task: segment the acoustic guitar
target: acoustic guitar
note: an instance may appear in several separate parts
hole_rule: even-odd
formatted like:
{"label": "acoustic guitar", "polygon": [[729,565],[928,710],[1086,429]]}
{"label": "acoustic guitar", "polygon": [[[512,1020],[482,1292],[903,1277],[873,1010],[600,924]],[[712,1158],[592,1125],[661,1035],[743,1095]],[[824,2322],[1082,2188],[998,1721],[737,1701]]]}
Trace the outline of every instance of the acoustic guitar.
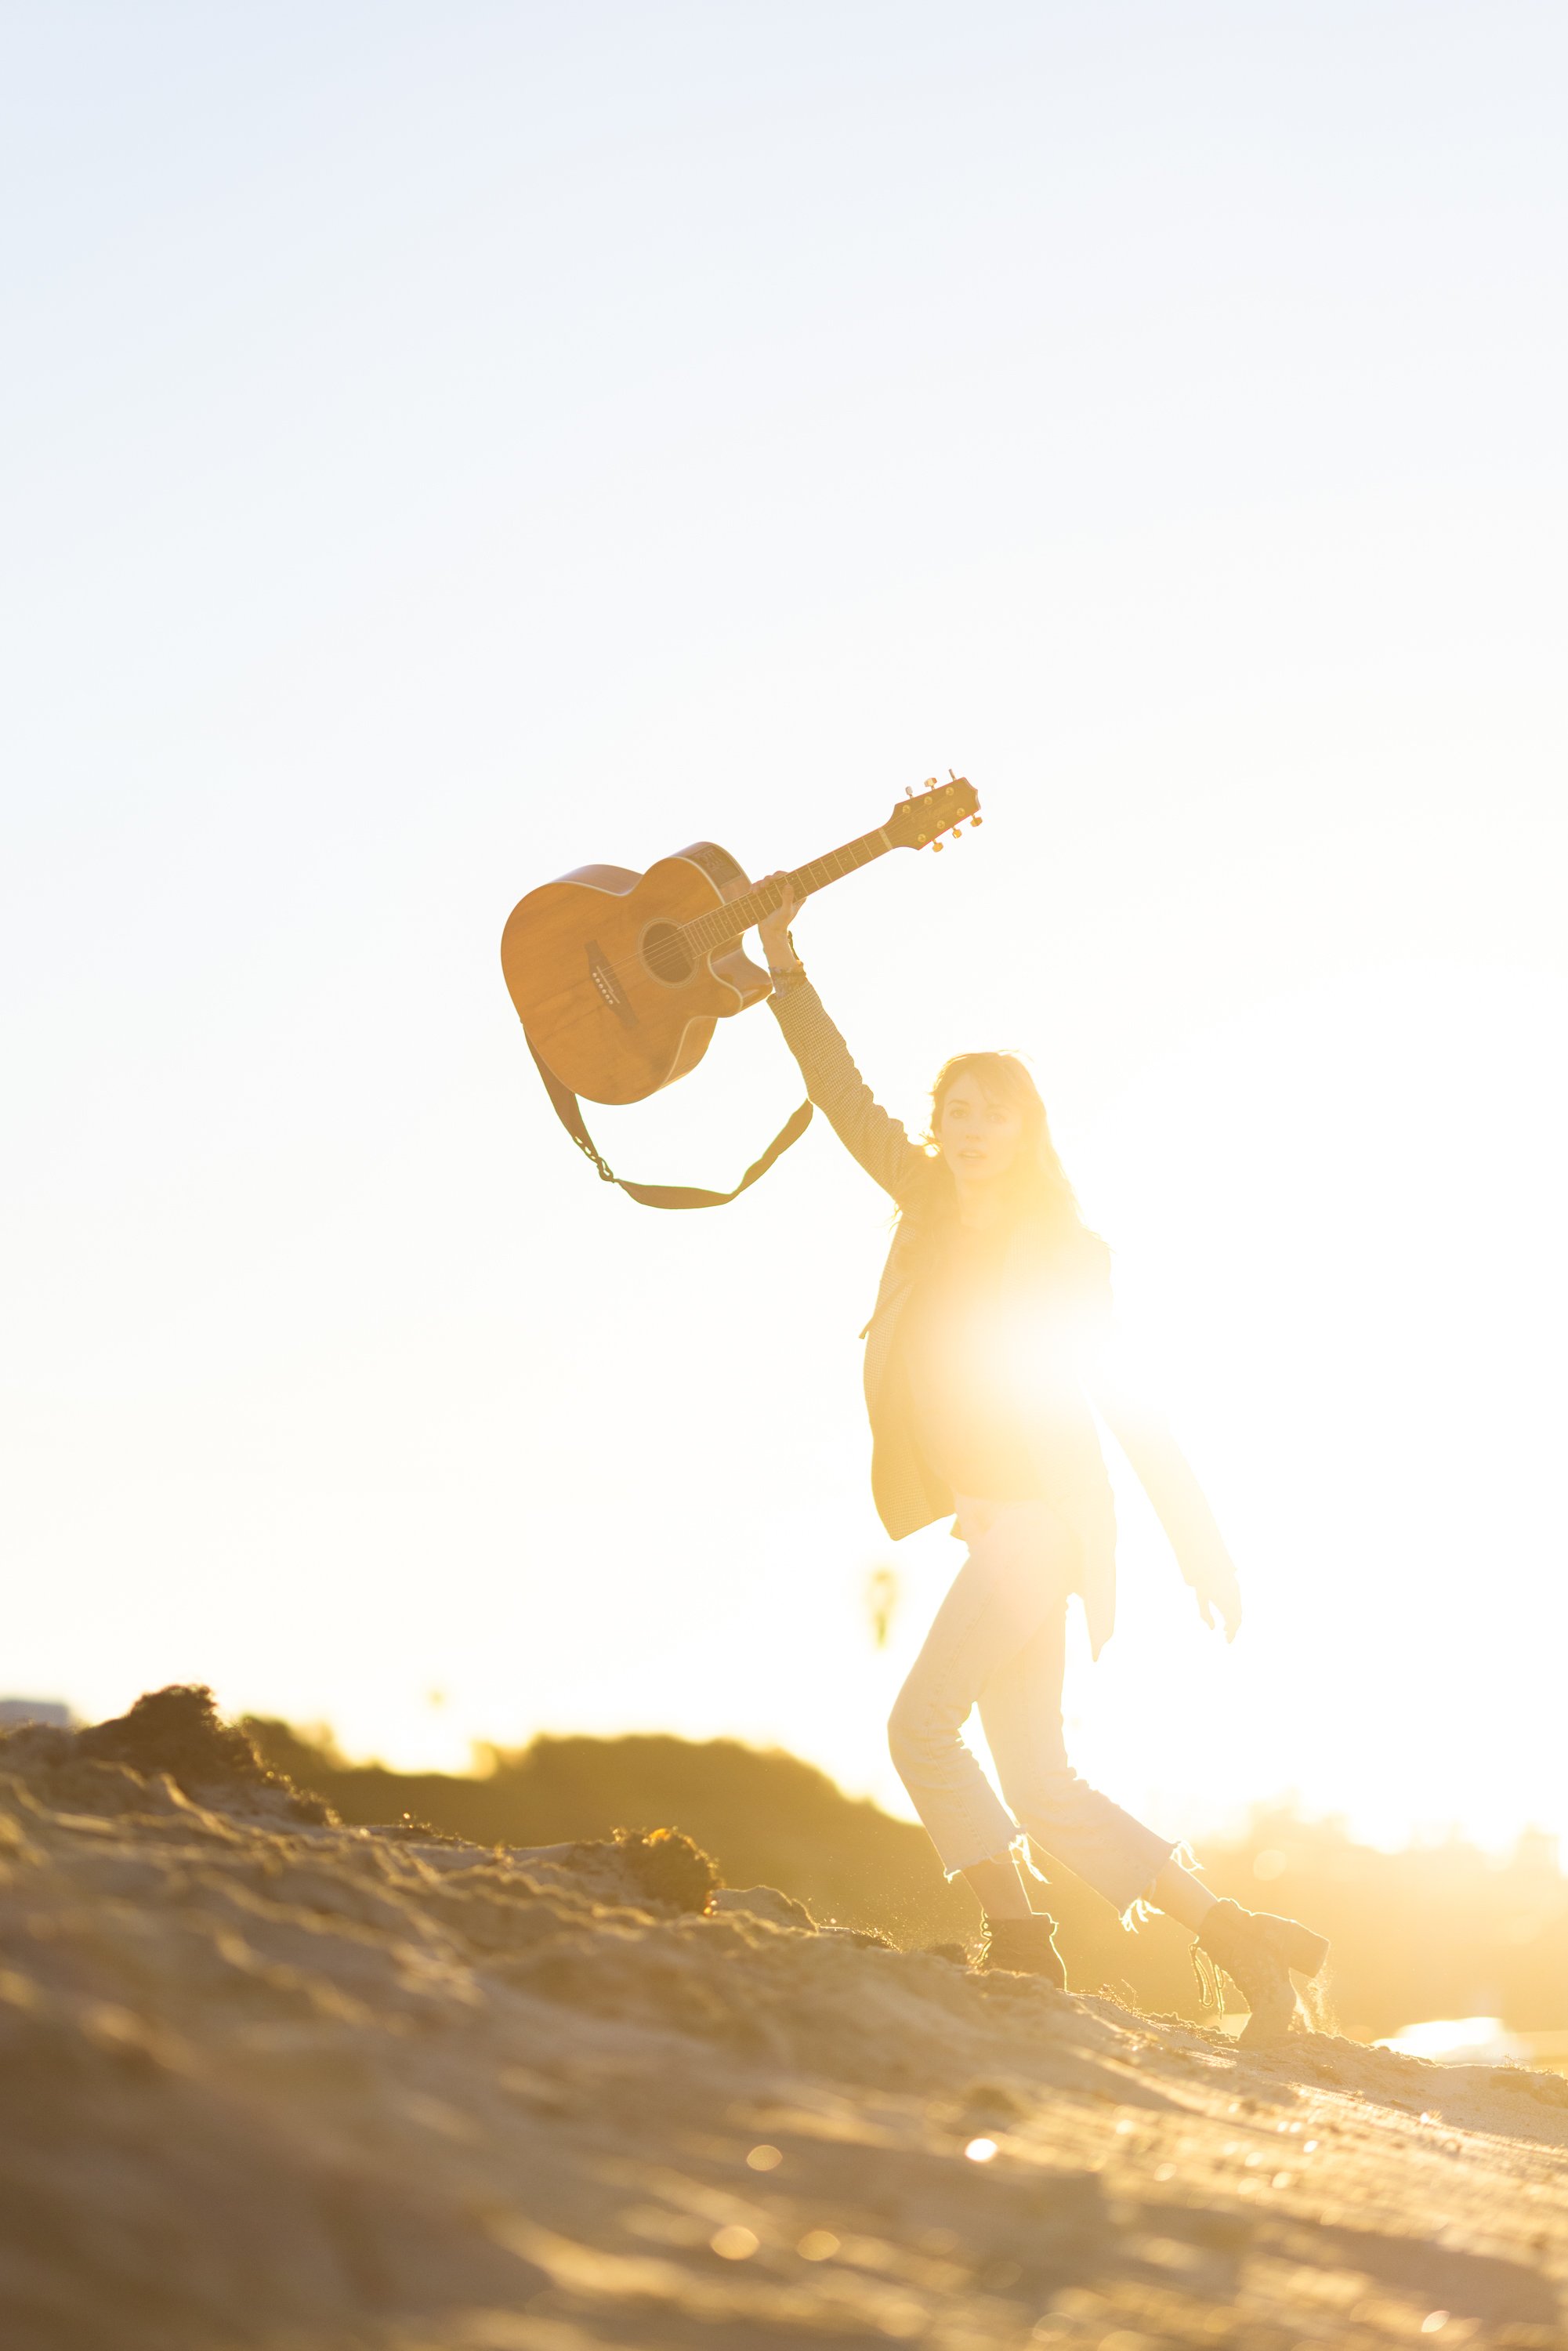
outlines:
{"label": "acoustic guitar", "polygon": [[[606,864],[587,864],[525,895],[505,924],[500,956],[508,990],[535,1054],[571,1092],[602,1103],[639,1102],[692,1070],[706,1050],[716,1022],[763,1000],[771,992],[768,976],[736,943],[782,901],[777,883],[754,889],[736,859],[714,842],[700,841],[658,862],[643,873]],[[941,835],[980,821],[977,795],[967,779],[955,778],[897,801],[885,824],[789,873],[795,897],[804,898],[899,847],[942,849]]]}

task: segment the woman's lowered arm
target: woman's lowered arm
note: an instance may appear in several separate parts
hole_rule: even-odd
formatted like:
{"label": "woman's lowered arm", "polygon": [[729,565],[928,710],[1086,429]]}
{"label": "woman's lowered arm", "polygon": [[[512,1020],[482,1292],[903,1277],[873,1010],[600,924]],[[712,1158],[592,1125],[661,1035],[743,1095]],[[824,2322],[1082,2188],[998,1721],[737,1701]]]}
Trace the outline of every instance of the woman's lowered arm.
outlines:
{"label": "woman's lowered arm", "polygon": [[1092,1398],[1138,1477],[1170,1541],[1183,1576],[1194,1591],[1204,1623],[1213,1627],[1217,1612],[1228,1641],[1233,1639],[1241,1621],[1241,1601],[1237,1573],[1211,1508],[1164,1416],[1135,1385],[1117,1358],[1113,1339],[1099,1351],[1088,1383]]}
{"label": "woman's lowered arm", "polygon": [[869,1175],[896,1199],[925,1165],[925,1156],[899,1120],[882,1108],[862,1079],[844,1041],[807,978],[789,936],[789,925],[798,907],[785,873],[765,877],[779,883],[783,893],[779,910],[758,926],[776,987],[768,1003],[803,1072],[810,1100],[821,1108],[842,1142]]}

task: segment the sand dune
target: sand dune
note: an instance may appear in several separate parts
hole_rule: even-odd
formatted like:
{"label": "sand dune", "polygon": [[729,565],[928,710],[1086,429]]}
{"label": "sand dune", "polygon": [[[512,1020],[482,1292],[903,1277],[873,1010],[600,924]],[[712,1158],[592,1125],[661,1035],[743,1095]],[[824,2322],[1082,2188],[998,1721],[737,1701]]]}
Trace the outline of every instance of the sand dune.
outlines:
{"label": "sand dune", "polygon": [[921,2344],[949,2351],[1046,2343],[1136,2351],[1143,2346],[1568,2345],[1558,2314],[1568,2262],[1568,2082],[1520,2069],[1445,2068],[1320,2035],[1253,2058],[1222,2035],[817,1926],[780,1895],[715,1889],[704,1859],[678,1837],[511,1851],[336,1824],[319,1800],[298,1798],[188,1694],[170,1693],[88,1734],[26,1729],[0,1741],[0,2340],[8,2351],[591,2351],[591,2346]]}

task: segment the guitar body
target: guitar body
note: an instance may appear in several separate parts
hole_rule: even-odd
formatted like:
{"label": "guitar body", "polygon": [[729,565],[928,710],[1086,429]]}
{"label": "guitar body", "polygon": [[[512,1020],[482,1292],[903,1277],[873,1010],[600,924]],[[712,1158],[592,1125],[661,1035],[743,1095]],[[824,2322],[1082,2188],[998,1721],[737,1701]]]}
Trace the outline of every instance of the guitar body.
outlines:
{"label": "guitar body", "polygon": [[739,863],[716,843],[698,841],[641,873],[608,864],[584,865],[522,898],[506,922],[501,946],[503,970],[511,998],[537,1057],[561,1085],[591,1101],[622,1105],[642,1100],[693,1069],[706,1051],[716,1022],[764,999],[771,991],[768,975],[738,946],[747,930],[780,907],[788,891],[796,904],[895,847],[942,849],[946,830],[956,839],[966,818],[978,824],[978,796],[968,781],[951,774],[946,785],[929,778],[924,789],[895,803],[883,824],[789,873],[779,873],[753,891]]}
{"label": "guitar body", "polygon": [[531,1046],[557,1078],[574,1093],[595,1102],[622,1104],[642,1100],[693,1069],[706,1052],[716,1021],[763,999],[770,992],[767,973],[732,943],[706,955],[693,952],[678,930],[750,890],[739,863],[715,843],[697,841],[642,873],[609,865],[586,865],[525,895],[505,925],[500,954],[507,985]]}

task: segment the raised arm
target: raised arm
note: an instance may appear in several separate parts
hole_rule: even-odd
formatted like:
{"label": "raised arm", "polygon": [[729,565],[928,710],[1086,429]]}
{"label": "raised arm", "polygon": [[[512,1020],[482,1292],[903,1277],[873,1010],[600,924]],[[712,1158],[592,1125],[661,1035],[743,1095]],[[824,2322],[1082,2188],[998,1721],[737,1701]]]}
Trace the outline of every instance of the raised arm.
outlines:
{"label": "raised arm", "polygon": [[780,906],[758,927],[775,987],[768,1004],[802,1071],[811,1101],[822,1110],[846,1147],[872,1177],[898,1200],[925,1165],[925,1156],[900,1122],[879,1104],[860,1074],[844,1040],[807,978],[789,936],[789,925],[797,908],[785,874],[771,876],[784,886]]}

